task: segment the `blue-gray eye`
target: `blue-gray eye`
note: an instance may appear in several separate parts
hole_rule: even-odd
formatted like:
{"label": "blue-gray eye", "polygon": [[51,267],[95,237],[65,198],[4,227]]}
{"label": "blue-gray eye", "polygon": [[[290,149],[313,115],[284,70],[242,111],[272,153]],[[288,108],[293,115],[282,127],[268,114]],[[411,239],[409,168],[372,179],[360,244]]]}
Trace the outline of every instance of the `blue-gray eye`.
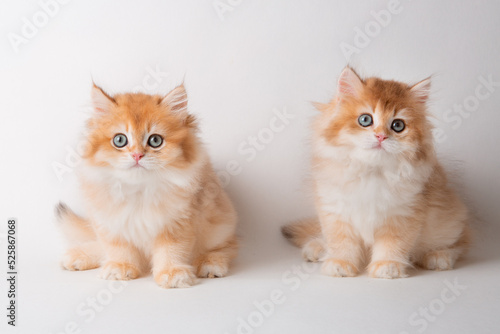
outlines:
{"label": "blue-gray eye", "polygon": [[127,145],[128,141],[126,136],[123,134],[116,134],[113,139],[113,143],[117,148],[121,148]]}
{"label": "blue-gray eye", "polygon": [[367,114],[363,114],[359,116],[358,121],[359,124],[364,127],[367,127],[373,124],[373,120],[371,115]]}
{"label": "blue-gray eye", "polygon": [[154,148],[157,148],[162,145],[163,141],[163,139],[160,135],[156,134],[154,134],[149,137],[148,142],[149,145]]}
{"label": "blue-gray eye", "polygon": [[391,127],[394,131],[398,133],[404,130],[405,128],[405,124],[403,120],[397,119],[393,121]]}

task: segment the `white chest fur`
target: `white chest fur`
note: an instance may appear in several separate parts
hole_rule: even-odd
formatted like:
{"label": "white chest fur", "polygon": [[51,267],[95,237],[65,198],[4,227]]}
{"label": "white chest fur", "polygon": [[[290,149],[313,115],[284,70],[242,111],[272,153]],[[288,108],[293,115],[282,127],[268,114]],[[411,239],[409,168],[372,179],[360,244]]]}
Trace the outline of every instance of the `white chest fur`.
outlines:
{"label": "white chest fur", "polygon": [[90,215],[96,225],[103,228],[110,236],[123,239],[133,244],[145,252],[149,253],[151,245],[159,233],[181,219],[187,218],[188,209],[190,204],[190,192],[180,191],[178,186],[182,185],[184,189],[190,189],[194,190],[196,185],[195,180],[189,172],[181,176],[177,175],[174,183],[171,177],[162,177],[138,178],[137,182],[127,182],[119,177],[99,175],[93,174],[87,170],[85,182],[90,182],[93,190],[92,196],[87,195],[87,201]]}
{"label": "white chest fur", "polygon": [[351,160],[346,164],[344,160],[340,162],[332,156],[327,158],[331,163],[324,163],[317,167],[314,174],[315,183],[318,200],[322,210],[334,217],[352,225],[368,245],[373,243],[375,229],[391,217],[412,215],[411,207],[420,193],[430,173],[430,168],[426,166],[411,166],[406,162],[394,160],[389,160],[379,166],[367,165],[363,162]]}

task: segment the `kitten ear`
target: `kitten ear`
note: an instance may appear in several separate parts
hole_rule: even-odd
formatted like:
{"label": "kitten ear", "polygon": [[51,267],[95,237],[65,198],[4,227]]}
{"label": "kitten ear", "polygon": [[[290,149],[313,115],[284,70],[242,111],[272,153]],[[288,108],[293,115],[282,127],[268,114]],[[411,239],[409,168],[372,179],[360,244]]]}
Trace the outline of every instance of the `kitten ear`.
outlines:
{"label": "kitten ear", "polygon": [[93,84],[91,94],[92,103],[95,111],[100,112],[108,112],[113,104],[116,104],[116,101],[101,88],[99,87],[94,83]]}
{"label": "kitten ear", "polygon": [[185,88],[183,84],[182,84],[174,89],[169,93],[161,100],[161,104],[169,107],[172,112],[179,113],[187,113],[187,105],[188,101],[187,94]]}
{"label": "kitten ear", "polygon": [[363,86],[363,82],[354,70],[349,67],[346,67],[341,74],[338,81],[337,94],[338,97],[359,97]]}
{"label": "kitten ear", "polygon": [[312,104],[314,107],[316,109],[321,112],[325,112],[326,111],[330,108],[330,104],[328,104],[317,102],[312,102]]}
{"label": "kitten ear", "polygon": [[412,86],[410,90],[418,102],[422,103],[426,103],[428,99],[430,94],[431,83],[431,79],[430,77],[423,80]]}

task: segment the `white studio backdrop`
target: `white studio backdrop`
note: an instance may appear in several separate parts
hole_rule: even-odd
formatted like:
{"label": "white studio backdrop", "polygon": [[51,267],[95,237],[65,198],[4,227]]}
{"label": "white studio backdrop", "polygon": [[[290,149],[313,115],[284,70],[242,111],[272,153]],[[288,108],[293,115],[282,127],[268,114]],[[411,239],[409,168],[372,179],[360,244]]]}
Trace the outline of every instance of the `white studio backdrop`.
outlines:
{"label": "white studio backdrop", "polygon": [[[292,249],[282,239],[278,228],[286,221],[314,214],[308,182],[310,121],[317,113],[310,102],[327,102],[335,92],[337,77],[348,62],[363,76],[373,76],[413,83],[433,75],[431,110],[436,128],[436,145],[447,166],[456,171],[455,182],[477,216],[479,247],[487,247],[498,254],[498,247],[492,243],[500,231],[500,149],[500,110],[500,1],[331,1],[265,0],[105,1],[69,1],[55,0],[25,1],[3,0],[0,4],[0,139],[3,162],[0,175],[1,220],[15,216],[19,221],[19,248],[20,270],[37,276],[31,265],[45,266],[46,276],[59,269],[56,262],[63,246],[53,223],[53,205],[62,199],[78,210],[82,209],[74,169],[78,162],[78,144],[84,121],[89,115],[89,96],[92,79],[110,93],[133,91],[164,94],[184,80],[188,93],[190,110],[200,119],[202,139],[209,149],[214,165],[228,184],[227,189],[237,206],[240,216],[239,233],[244,243],[238,263],[241,272],[248,271],[248,277],[258,277],[262,266],[290,253]],[[22,295],[26,309],[31,299],[43,298],[43,283],[39,287],[26,287]],[[2,222],[0,248],[4,248],[6,226]],[[43,327],[44,332],[57,329],[56,325]],[[300,252],[292,252],[298,262]]]}

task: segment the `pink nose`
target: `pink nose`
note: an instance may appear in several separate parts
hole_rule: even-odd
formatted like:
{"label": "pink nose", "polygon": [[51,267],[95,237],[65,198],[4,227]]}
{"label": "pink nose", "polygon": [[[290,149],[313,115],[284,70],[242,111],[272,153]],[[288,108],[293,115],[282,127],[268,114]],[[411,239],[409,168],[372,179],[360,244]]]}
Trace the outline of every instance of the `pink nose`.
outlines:
{"label": "pink nose", "polygon": [[136,162],[140,162],[139,161],[144,155],[145,154],[139,153],[132,153],[132,156]]}
{"label": "pink nose", "polygon": [[380,143],[384,141],[384,140],[388,138],[385,134],[381,133],[377,134],[375,134],[376,137]]}

